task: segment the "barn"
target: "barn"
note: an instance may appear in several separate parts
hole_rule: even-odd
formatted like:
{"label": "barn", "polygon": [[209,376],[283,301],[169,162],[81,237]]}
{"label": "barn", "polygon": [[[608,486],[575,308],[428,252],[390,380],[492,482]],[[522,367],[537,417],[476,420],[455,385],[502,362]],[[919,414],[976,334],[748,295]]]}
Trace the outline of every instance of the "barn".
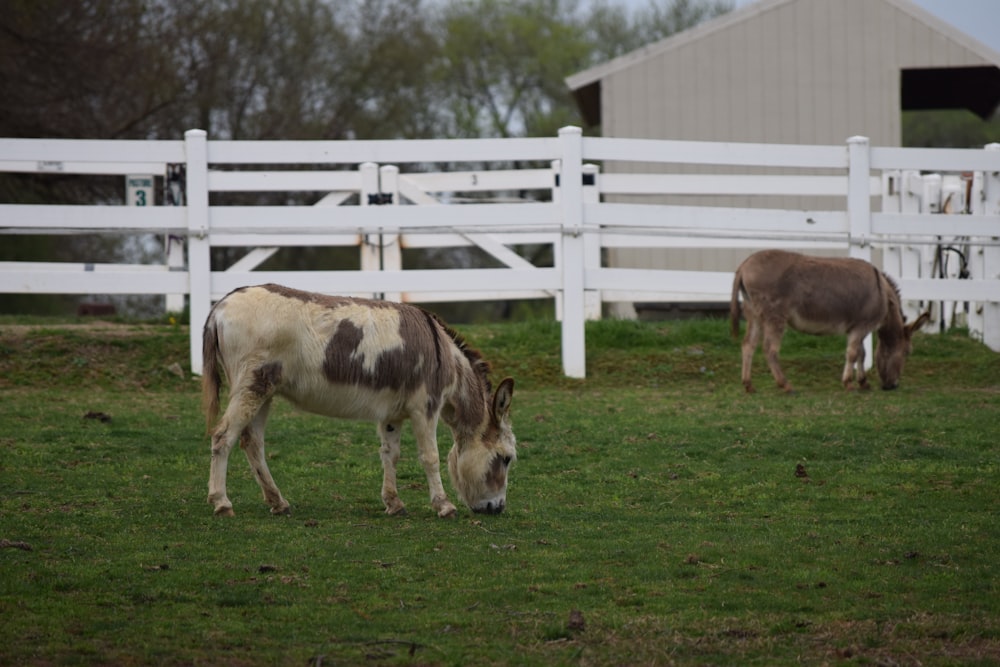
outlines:
{"label": "barn", "polygon": [[[869,137],[873,146],[901,146],[901,111],[931,109],[967,109],[981,117],[990,118],[1000,103],[1000,55],[907,0],[761,0],[565,79],[587,124],[607,137],[836,145],[857,134]],[[747,252],[719,250],[697,252],[639,248],[608,250],[608,264],[621,267],[726,270],[736,266]],[[818,204],[787,197],[729,197],[711,202],[717,205],[807,208]],[[607,170],[632,168],[612,163]],[[828,207],[844,206],[841,200]]]}

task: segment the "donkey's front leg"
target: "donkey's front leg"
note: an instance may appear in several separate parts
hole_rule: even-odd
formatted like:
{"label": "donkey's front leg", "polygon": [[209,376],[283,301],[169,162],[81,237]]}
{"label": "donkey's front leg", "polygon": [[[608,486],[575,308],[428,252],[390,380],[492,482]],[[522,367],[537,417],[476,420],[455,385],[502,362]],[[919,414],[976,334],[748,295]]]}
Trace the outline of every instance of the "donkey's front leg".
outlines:
{"label": "donkey's front leg", "polygon": [[441,518],[447,518],[454,517],[457,513],[457,508],[448,499],[442,483],[440,472],[439,455],[436,436],[437,418],[428,419],[425,414],[411,416],[417,443],[418,456],[427,478],[431,505]]}
{"label": "donkey's front leg", "polygon": [[406,514],[405,504],[399,499],[396,482],[396,466],[400,458],[401,442],[401,422],[381,422],[378,426],[378,432],[381,442],[380,454],[383,466],[383,481],[381,497],[385,505],[386,513],[392,515]]}
{"label": "donkey's front leg", "polygon": [[856,376],[859,388],[863,390],[870,389],[865,369],[865,362],[866,354],[863,342],[866,335],[865,333],[852,332],[848,334],[845,364],[842,376],[842,384],[846,390],[852,389],[851,382],[853,377]]}

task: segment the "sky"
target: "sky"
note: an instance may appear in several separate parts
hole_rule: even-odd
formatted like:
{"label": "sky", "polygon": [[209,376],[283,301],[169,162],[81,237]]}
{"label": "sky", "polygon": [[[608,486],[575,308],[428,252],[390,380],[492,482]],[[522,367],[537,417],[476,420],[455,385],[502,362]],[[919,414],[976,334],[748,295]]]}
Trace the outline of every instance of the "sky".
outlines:
{"label": "sky", "polygon": [[[916,4],[963,32],[973,37],[994,50],[1000,52],[1000,0],[911,0]],[[616,0],[629,8],[647,8],[653,0]],[[756,0],[734,0],[734,5],[738,8],[750,4]]]}

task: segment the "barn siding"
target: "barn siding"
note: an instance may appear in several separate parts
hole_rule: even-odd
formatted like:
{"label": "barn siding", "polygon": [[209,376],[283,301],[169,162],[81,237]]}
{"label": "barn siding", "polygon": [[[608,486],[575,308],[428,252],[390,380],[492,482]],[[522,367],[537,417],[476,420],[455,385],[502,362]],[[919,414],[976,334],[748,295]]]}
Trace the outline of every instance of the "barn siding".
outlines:
{"label": "barn siding", "polygon": [[[764,0],[613,62],[601,75],[602,135],[612,137],[811,144],[843,144],[850,136],[865,135],[877,146],[899,146],[901,141],[901,68],[961,66],[995,64],[968,47],[962,35],[904,0]],[[608,262],[614,266],[717,270],[731,270],[747,253],[739,251],[609,250]],[[788,197],[661,198],[657,201],[717,205],[810,208],[843,208],[843,199]],[[666,169],[653,165],[641,165],[640,171],[720,172],[706,167]],[[637,171],[637,165],[605,164],[607,171]]]}

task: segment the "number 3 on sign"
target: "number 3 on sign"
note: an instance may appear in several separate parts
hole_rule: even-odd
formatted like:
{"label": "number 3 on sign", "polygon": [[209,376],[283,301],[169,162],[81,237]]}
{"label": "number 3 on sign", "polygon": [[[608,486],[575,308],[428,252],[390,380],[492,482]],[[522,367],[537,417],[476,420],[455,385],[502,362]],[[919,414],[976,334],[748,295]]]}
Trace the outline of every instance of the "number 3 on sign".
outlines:
{"label": "number 3 on sign", "polygon": [[153,189],[154,177],[151,175],[128,175],[126,178],[126,204],[133,206],[149,206],[153,201]]}

